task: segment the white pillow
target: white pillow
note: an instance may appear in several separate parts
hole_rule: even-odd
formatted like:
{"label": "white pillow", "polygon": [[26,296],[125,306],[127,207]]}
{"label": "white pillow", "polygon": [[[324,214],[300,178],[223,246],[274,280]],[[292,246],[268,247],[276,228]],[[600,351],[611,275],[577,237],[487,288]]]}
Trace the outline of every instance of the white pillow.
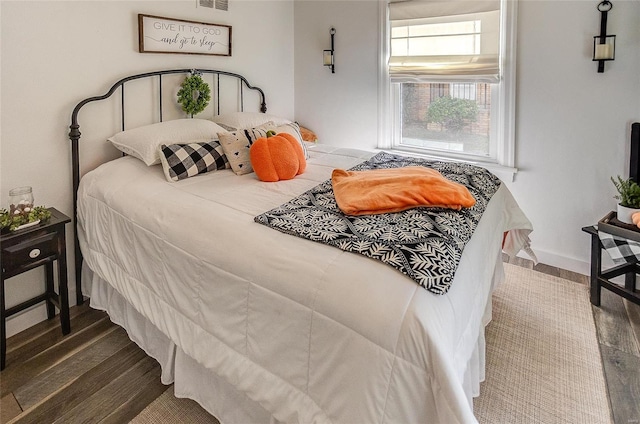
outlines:
{"label": "white pillow", "polygon": [[234,112],[215,116],[212,120],[214,122],[237,129],[245,129],[258,127],[270,121],[271,121],[276,125],[281,125],[292,122],[291,120],[277,116],[256,112]]}
{"label": "white pillow", "polygon": [[200,143],[218,140],[217,133],[227,131],[210,120],[200,119],[178,119],[149,125],[120,132],[107,139],[119,150],[141,160],[148,166],[160,163],[159,149],[161,145]]}

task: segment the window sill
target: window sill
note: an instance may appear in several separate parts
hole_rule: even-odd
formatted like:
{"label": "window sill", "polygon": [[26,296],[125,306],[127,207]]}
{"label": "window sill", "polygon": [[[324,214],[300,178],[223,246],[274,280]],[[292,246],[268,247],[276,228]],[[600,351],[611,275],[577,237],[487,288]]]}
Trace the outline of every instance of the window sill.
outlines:
{"label": "window sill", "polygon": [[439,156],[422,153],[418,153],[414,151],[399,149],[376,149],[376,151],[385,151],[394,154],[399,154],[407,156],[424,158],[434,160],[466,163],[485,168],[497,176],[497,177],[506,182],[513,182],[518,169],[513,167],[510,167],[494,163],[455,158],[443,156]]}

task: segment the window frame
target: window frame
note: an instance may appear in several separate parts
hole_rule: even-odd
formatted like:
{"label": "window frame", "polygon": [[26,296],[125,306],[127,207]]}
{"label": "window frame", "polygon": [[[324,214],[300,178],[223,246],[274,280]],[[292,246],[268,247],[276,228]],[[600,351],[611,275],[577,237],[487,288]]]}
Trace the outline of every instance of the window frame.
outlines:
{"label": "window frame", "polygon": [[[395,107],[399,94],[399,84],[391,84],[389,76],[388,63],[390,55],[390,25],[388,15],[388,0],[380,0],[379,5],[379,61],[378,84],[379,100],[378,149],[393,150],[439,159],[464,161],[478,164],[498,173],[502,177],[512,179],[517,171],[515,167],[516,66],[517,0],[501,0],[501,23],[500,58],[502,71],[496,97],[492,97],[492,104],[498,103],[492,111],[491,119],[495,121],[496,141],[492,143],[495,147],[495,158],[484,160],[476,156],[456,154],[452,152],[436,152],[418,148],[397,147],[396,139],[400,133],[401,115],[399,108]],[[444,82],[457,82],[448,80]]]}

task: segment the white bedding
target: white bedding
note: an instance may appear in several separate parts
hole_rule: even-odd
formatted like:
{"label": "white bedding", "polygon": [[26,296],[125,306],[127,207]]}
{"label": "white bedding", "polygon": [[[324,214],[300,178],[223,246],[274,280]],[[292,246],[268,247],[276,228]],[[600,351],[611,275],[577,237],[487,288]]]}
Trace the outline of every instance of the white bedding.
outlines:
{"label": "white bedding", "polygon": [[[446,295],[434,295],[390,267],[368,258],[282,233],[253,222],[253,217],[281,204],[329,178],[333,168],[348,168],[370,157],[373,153],[318,145],[312,148],[307,171],[293,180],[274,183],[260,183],[253,174],[238,176],[227,169],[168,184],[160,166],[147,167],[139,160],[127,156],[102,165],[82,178],[78,199],[79,240],[86,265],[95,273],[95,280],[109,283],[99,304],[108,309],[110,291],[156,327],[176,349],[176,369],[186,365],[207,368],[200,375],[211,375],[217,386],[206,393],[207,384],[193,382],[199,393],[190,394],[225,424],[241,420],[228,408],[206,400],[226,390],[244,402],[257,403],[275,421],[305,423],[324,422],[347,423],[475,423],[471,400],[484,376],[484,326],[490,317],[490,294],[501,277],[500,249],[503,230],[520,229],[526,235],[532,227],[504,185],[495,194],[463,254],[453,285]],[[173,358],[162,358],[164,381],[173,379]],[[155,343],[143,338],[140,345]]]}

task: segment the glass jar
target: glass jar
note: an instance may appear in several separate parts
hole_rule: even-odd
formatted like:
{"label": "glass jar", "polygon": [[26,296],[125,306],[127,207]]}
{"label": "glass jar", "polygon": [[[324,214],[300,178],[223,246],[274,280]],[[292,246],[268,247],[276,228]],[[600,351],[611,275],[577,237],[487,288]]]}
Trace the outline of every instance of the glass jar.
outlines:
{"label": "glass jar", "polygon": [[10,211],[11,215],[27,214],[33,209],[34,205],[34,199],[32,189],[33,188],[29,186],[25,186],[12,189],[9,192],[9,197]]}

